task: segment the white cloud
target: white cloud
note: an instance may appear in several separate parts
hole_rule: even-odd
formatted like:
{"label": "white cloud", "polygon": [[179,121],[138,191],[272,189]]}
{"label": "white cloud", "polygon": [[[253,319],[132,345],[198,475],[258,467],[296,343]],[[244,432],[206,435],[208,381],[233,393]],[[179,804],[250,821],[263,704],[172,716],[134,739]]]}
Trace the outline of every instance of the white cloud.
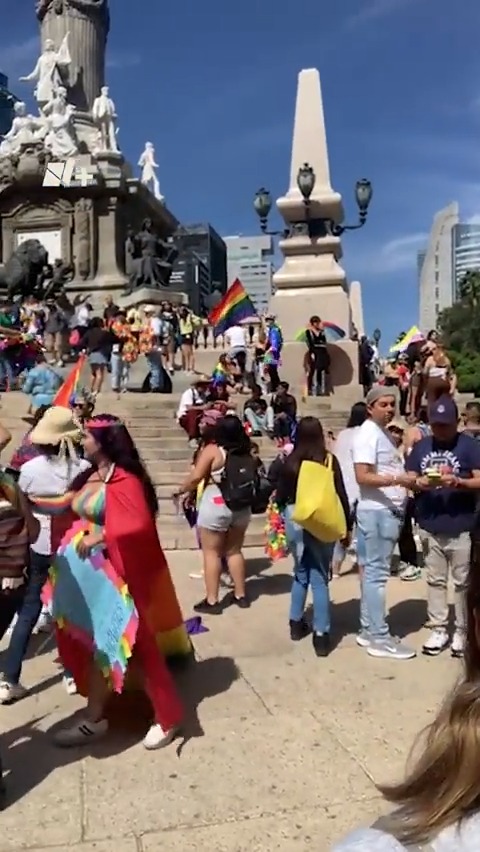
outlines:
{"label": "white cloud", "polygon": [[418,5],[421,0],[360,0],[363,7],[360,11],[348,17],[346,21],[346,26],[350,28],[383,18],[388,17],[392,14],[414,4]]}
{"label": "white cloud", "polygon": [[429,236],[427,232],[414,232],[388,241],[378,247],[374,247],[366,252],[358,252],[354,248],[349,256],[349,267],[355,268],[355,275],[362,280],[371,276],[396,273],[415,269],[417,262],[417,252],[425,246]]}
{"label": "white cloud", "polygon": [[116,70],[139,65],[141,61],[141,58],[139,54],[132,52],[121,52],[111,51],[107,54],[106,61],[106,68],[109,70]]}

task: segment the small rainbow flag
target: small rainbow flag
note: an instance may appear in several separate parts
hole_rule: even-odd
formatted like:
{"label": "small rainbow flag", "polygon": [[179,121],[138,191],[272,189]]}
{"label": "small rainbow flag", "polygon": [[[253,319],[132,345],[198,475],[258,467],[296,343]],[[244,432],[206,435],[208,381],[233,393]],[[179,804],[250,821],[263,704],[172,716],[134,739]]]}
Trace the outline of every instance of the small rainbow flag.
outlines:
{"label": "small rainbow flag", "polygon": [[213,308],[208,317],[208,321],[212,327],[215,336],[225,333],[229,328],[242,322],[247,319],[255,318],[257,315],[255,308],[240,280],[237,278],[228,289],[225,295],[215,308]]}
{"label": "small rainbow flag", "polygon": [[86,362],[86,354],[81,354],[76,363],[72,368],[59,389],[53,401],[53,405],[56,406],[70,407],[71,398],[78,392],[80,385],[80,378],[82,370]]}

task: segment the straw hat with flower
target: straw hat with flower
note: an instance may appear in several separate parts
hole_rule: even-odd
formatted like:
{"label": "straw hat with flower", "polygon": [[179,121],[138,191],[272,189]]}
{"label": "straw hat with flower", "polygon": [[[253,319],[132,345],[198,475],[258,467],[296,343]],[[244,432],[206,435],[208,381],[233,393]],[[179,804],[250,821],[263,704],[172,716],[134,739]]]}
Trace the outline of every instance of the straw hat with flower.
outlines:
{"label": "straw hat with flower", "polygon": [[74,444],[80,442],[82,435],[81,429],[75,420],[74,416],[70,408],[59,406],[54,406],[47,410],[42,418],[29,435],[30,443],[45,446],[57,446],[61,445],[62,449],[67,447],[72,454]]}

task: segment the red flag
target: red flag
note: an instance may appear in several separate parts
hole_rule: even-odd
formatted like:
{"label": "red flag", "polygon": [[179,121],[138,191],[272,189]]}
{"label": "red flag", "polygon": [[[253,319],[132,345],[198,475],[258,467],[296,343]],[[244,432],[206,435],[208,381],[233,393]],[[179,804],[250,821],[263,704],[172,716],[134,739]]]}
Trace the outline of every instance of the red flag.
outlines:
{"label": "red flag", "polygon": [[56,406],[70,407],[70,402],[72,398],[78,390],[80,385],[80,378],[81,372],[85,364],[87,355],[81,354],[73,367],[58,391],[53,401],[53,405]]}

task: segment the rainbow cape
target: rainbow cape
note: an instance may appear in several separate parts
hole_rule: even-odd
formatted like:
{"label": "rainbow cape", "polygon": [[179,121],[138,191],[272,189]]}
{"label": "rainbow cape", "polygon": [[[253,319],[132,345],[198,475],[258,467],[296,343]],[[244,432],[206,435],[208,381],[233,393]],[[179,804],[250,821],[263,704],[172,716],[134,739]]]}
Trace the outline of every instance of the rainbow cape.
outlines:
{"label": "rainbow cape", "polygon": [[213,329],[214,337],[223,334],[230,328],[246,320],[257,317],[255,307],[238,277],[229,288],[222,299],[215,308],[213,308],[208,317],[208,320]]}
{"label": "rainbow cape", "polygon": [[79,392],[81,381],[81,376],[82,370],[85,365],[87,359],[85,354],[81,354],[73,367],[66,377],[63,383],[59,389],[53,401],[54,406],[70,407],[72,398]]}
{"label": "rainbow cape", "polygon": [[212,383],[216,386],[226,384],[228,383],[228,374],[220,362],[216,366],[212,374]]}

